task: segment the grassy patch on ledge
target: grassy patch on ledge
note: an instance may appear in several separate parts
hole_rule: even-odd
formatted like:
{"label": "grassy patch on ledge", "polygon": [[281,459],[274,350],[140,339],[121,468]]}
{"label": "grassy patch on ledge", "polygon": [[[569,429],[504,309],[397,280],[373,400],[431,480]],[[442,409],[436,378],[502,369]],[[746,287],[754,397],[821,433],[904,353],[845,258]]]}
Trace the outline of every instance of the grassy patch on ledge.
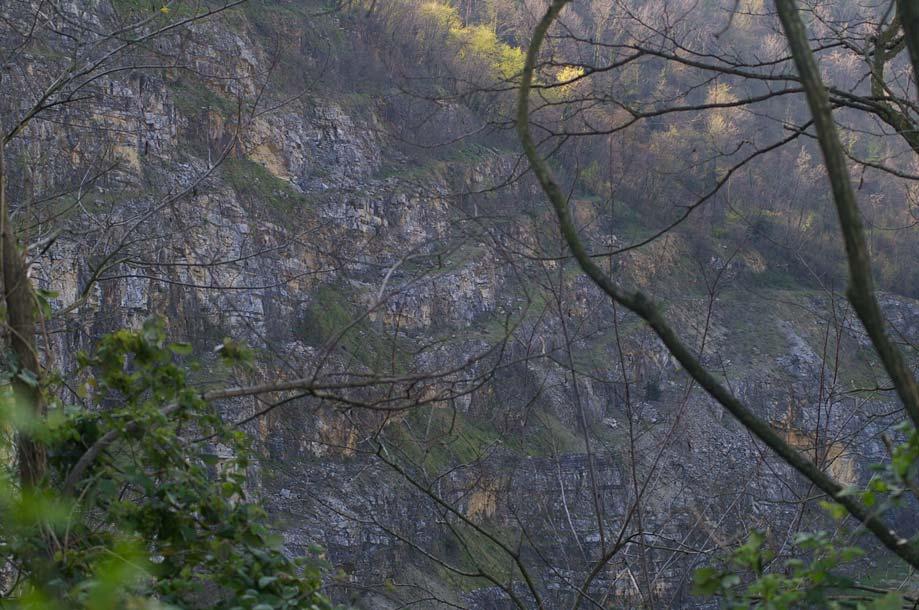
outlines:
{"label": "grassy patch on ledge", "polygon": [[230,97],[218,94],[208,87],[206,83],[200,80],[195,81],[190,78],[186,74],[168,82],[174,104],[179,113],[190,119],[198,116],[204,111],[209,109],[216,112],[227,118],[235,117],[239,112],[238,102]]}
{"label": "grassy patch on ledge", "polygon": [[314,292],[312,301],[300,321],[297,330],[298,335],[311,345],[324,346],[331,341],[362,365],[379,372],[402,373],[408,369],[409,356],[402,339],[385,333],[367,318],[361,318],[361,310],[351,299],[352,292],[345,285],[329,284],[319,288]]}
{"label": "grassy patch on ledge", "polygon": [[486,421],[477,421],[461,412],[445,408],[433,408],[414,411],[404,419],[387,427],[387,440],[402,452],[405,458],[418,467],[423,467],[430,475],[437,475],[457,465],[472,463],[486,458],[491,451],[498,448],[522,457],[548,457],[573,453],[583,453],[584,447],[583,440],[554,416],[541,410],[533,413],[523,428],[512,432],[503,432]]}
{"label": "grassy patch on ledge", "polygon": [[484,458],[491,447],[502,443],[500,434],[496,430],[477,425],[460,412],[445,408],[433,408],[421,410],[415,410],[404,419],[387,427],[386,434],[387,440],[400,450],[408,461],[431,474],[438,474],[458,464],[468,464]]}
{"label": "grassy patch on ledge", "polygon": [[266,204],[273,210],[288,213],[296,210],[309,202],[309,198],[305,194],[301,193],[289,182],[273,175],[262,165],[254,161],[245,158],[241,159],[226,159],[221,166],[220,170],[222,175],[228,182],[239,196],[251,203]]}

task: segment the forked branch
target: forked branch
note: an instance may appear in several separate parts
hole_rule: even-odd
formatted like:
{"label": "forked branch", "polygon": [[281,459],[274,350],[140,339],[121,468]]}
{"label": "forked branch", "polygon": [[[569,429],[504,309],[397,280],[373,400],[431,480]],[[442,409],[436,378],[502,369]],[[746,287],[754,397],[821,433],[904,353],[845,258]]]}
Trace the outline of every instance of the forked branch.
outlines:
{"label": "forked branch", "polygon": [[[760,418],[742,403],[705,368],[669,325],[653,302],[639,292],[629,293],[614,282],[594,261],[581,239],[571,216],[567,200],[547,163],[540,154],[530,131],[529,118],[529,96],[541,47],[551,26],[569,0],[554,0],[534,31],[527,53],[518,94],[517,127],[522,146],[534,173],[555,211],[562,234],[580,268],[611,300],[627,308],[644,320],[693,379],[746,428],[796,470],[841,505],[870,531],[883,545],[914,567],[919,567],[919,553],[914,546],[895,532],[854,497],[844,494],[842,486],[782,439],[767,422]],[[867,291],[874,303],[872,287],[869,283],[859,287],[862,292]]]}

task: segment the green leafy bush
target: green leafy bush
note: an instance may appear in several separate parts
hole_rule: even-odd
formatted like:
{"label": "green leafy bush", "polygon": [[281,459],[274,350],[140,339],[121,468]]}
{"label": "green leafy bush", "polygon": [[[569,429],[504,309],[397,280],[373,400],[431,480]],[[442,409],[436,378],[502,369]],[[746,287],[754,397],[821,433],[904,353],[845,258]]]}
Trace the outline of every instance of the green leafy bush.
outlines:
{"label": "green leafy bush", "polygon": [[[93,355],[80,355],[82,406],[53,403],[46,419],[34,422],[21,415],[7,383],[0,402],[0,422],[8,434],[4,447],[10,449],[16,430],[27,429],[48,447],[49,474],[39,487],[17,490],[8,450],[0,478],[0,592],[0,607],[41,609],[210,608],[249,610],[331,608],[320,592],[322,563],[317,551],[312,557],[291,559],[282,551],[280,539],[271,532],[265,511],[249,498],[245,474],[250,465],[246,436],[223,422],[215,409],[187,384],[189,345],[168,343],[162,321],[151,320],[140,331],[120,330],[104,337]],[[221,350],[221,357],[234,364],[246,356],[246,350]],[[83,469],[77,466],[100,443],[105,448]]]}

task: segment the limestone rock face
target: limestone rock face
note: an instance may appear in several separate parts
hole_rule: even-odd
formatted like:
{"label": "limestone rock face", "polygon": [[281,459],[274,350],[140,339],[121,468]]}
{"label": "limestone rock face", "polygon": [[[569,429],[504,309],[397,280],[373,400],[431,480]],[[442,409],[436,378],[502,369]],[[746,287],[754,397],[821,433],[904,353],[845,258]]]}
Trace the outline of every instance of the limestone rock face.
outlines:
{"label": "limestone rock face", "polygon": [[[253,489],[274,513],[291,553],[322,545],[332,566],[330,593],[360,608],[394,608],[408,600],[426,598],[418,607],[447,607],[434,599],[474,608],[514,607],[500,587],[451,574],[446,566],[508,574],[509,556],[468,524],[484,527],[517,548],[551,607],[564,607],[596,558],[614,544],[635,500],[636,481],[650,481],[641,501],[643,552],[631,545],[590,583],[590,592],[627,605],[638,593],[622,566],[648,562],[659,607],[702,607],[689,597],[689,575],[703,560],[671,549],[683,546],[706,554],[730,545],[748,528],[762,528],[781,538],[797,514],[790,498],[805,487],[689,381],[656,338],[631,317],[614,309],[569,262],[538,189],[521,173],[513,140],[413,149],[403,141],[419,117],[399,112],[405,98],[371,95],[328,57],[308,19],[270,15],[268,31],[247,12],[198,25],[166,42],[183,44],[184,59],[207,79],[198,80],[178,69],[129,71],[101,79],[92,104],[62,110],[60,122],[35,122],[7,151],[13,166],[12,202],[21,218],[37,218],[38,237],[57,236],[34,255],[32,274],[40,286],[57,292],[46,345],[64,370],[101,334],[161,314],[176,337],[191,341],[204,362],[224,336],[244,340],[257,351],[257,368],[231,381],[241,383],[314,376],[321,383],[441,374],[440,379],[396,385],[349,388],[334,398],[300,397],[244,425],[259,447]],[[714,302],[689,278],[686,245],[677,238],[628,254],[616,270],[619,278],[666,300],[667,314],[692,345],[706,344],[701,357],[739,396],[846,483],[865,479],[869,462],[884,451],[878,437],[891,404],[863,399],[850,410],[843,391],[871,382],[874,371],[862,331],[850,316],[829,334],[843,346],[838,364],[826,360],[826,295],[775,291],[748,303],[743,277],[764,271],[756,253],[748,254]],[[46,210],[29,204],[101,160],[112,167],[103,177]],[[425,136],[451,143],[477,111],[458,104],[442,106]],[[891,295],[883,303],[903,336],[919,338],[919,304]],[[587,234],[599,244],[626,244],[625,236],[604,230],[589,202],[577,206]],[[221,404],[227,418],[242,419],[266,408],[265,401],[246,398]],[[294,45],[297,62],[273,63],[273,35]],[[390,68],[343,45],[333,53],[379,72]],[[448,522],[477,541],[470,550],[451,533]],[[38,159],[51,173],[31,172],[22,159]],[[343,36],[365,35],[351,21]],[[517,573],[512,591],[528,596]],[[210,380],[230,381],[215,365]],[[7,100],[3,114],[18,110]]]}

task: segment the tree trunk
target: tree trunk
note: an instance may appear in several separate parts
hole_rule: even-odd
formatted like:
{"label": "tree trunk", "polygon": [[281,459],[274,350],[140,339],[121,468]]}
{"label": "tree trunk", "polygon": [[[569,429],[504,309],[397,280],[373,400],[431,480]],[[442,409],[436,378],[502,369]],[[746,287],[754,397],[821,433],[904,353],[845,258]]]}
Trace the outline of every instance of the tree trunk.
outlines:
{"label": "tree trunk", "polygon": [[897,0],[897,10],[905,36],[911,62],[913,69],[915,83],[917,88],[917,92],[919,92],[919,5],[913,0]]}
{"label": "tree trunk", "polygon": [[[4,160],[4,143],[0,140],[0,267],[2,272],[3,290],[6,307],[6,318],[9,346],[17,361],[17,368],[12,383],[17,408],[25,410],[28,415],[39,420],[45,415],[45,407],[39,384],[41,374],[35,339],[36,304],[25,260],[17,245],[14,231],[12,227],[6,195],[6,178]],[[17,453],[20,481],[23,488],[35,486],[44,476],[46,469],[46,449],[26,430],[20,430],[17,435]]]}

